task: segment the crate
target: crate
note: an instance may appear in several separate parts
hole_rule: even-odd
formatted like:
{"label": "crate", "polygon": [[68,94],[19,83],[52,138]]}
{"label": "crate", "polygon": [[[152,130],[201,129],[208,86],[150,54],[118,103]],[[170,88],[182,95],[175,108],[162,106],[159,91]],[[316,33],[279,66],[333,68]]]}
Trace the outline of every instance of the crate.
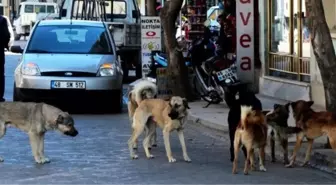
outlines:
{"label": "crate", "polygon": [[141,25],[139,24],[125,24],[124,27],[124,46],[128,46],[139,47],[141,46]]}

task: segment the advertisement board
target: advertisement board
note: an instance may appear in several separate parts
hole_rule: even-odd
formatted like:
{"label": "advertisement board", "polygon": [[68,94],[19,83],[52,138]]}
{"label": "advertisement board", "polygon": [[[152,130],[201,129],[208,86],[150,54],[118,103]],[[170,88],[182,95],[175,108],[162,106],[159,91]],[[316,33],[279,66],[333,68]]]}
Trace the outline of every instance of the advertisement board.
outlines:
{"label": "advertisement board", "polygon": [[247,82],[254,83],[254,4],[253,0],[236,0],[236,22],[237,32],[237,72],[239,77],[242,82]]}
{"label": "advertisement board", "polygon": [[142,16],[141,19],[141,48],[142,68],[142,76],[144,77],[149,72],[149,68],[151,64],[151,51],[153,50],[157,50],[161,51],[161,26],[160,17],[158,16]]}

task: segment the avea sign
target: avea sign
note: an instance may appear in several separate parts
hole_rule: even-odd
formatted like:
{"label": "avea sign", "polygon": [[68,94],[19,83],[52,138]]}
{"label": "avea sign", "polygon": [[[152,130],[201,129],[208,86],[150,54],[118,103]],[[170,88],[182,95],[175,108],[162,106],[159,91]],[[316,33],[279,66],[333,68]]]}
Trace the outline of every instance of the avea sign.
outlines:
{"label": "avea sign", "polygon": [[238,75],[242,82],[254,82],[254,4],[253,0],[236,0],[236,9],[237,43],[237,61]]}

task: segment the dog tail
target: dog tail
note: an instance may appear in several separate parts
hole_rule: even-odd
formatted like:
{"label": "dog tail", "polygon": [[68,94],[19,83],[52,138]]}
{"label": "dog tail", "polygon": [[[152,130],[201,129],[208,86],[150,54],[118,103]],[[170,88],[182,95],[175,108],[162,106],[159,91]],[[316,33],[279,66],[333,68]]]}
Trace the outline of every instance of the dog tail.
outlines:
{"label": "dog tail", "polygon": [[135,99],[135,100],[138,104],[144,99],[143,97],[143,93],[146,91],[148,91],[152,93],[153,97],[157,94],[157,88],[156,84],[153,83],[147,80],[142,80],[134,86],[134,89],[130,92],[133,93],[134,93]]}
{"label": "dog tail", "polygon": [[290,126],[285,129],[286,134],[294,134],[298,133],[302,131],[302,129],[298,127],[294,127]]}
{"label": "dog tail", "polygon": [[242,129],[246,128],[246,124],[248,115],[253,111],[252,108],[252,106],[241,106],[241,116],[240,120],[242,128]]}

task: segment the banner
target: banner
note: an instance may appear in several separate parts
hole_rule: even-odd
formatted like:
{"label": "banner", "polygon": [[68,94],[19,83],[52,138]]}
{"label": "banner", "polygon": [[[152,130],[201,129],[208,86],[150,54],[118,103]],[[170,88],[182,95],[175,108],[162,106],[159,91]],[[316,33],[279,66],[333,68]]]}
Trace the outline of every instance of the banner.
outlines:
{"label": "banner", "polygon": [[150,64],[151,66],[151,51],[153,50],[157,50],[161,51],[161,26],[160,17],[158,16],[142,16],[141,19],[141,40],[142,70],[142,75],[144,78],[147,73],[148,75]]}
{"label": "banner", "polygon": [[254,4],[253,0],[236,0],[236,10],[237,44],[237,72],[239,77],[242,82],[247,82],[254,83]]}

